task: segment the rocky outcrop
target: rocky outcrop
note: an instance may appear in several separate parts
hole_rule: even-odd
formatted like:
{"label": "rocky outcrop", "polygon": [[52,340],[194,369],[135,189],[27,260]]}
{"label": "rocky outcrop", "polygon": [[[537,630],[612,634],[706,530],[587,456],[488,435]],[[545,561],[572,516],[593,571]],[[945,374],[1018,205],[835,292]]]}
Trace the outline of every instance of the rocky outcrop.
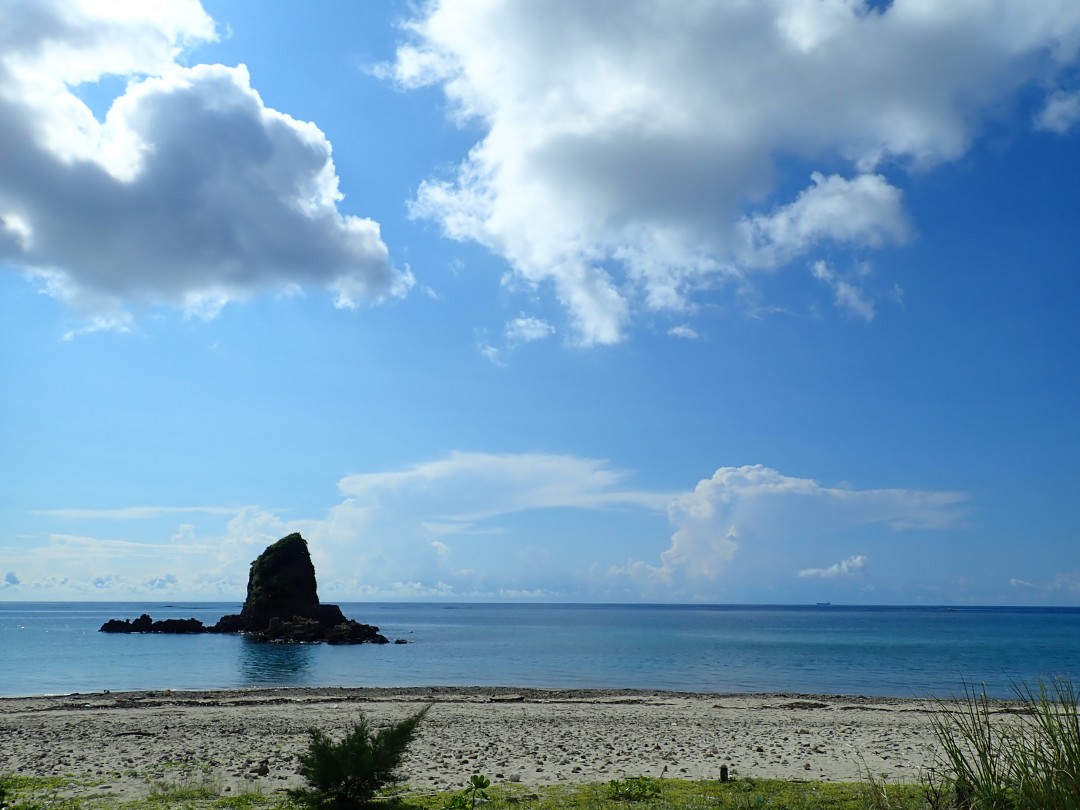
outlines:
{"label": "rocky outcrop", "polygon": [[314,568],[306,541],[299,533],[293,533],[272,544],[251,564],[245,602],[237,620],[229,616],[222,619],[230,628],[238,624],[241,632],[261,632],[266,630],[271,620],[276,617],[285,620],[300,617],[315,619],[320,607]]}
{"label": "rocky outcrop", "polygon": [[314,568],[306,541],[298,532],[287,536],[268,547],[251,565],[246,597],[241,613],[223,617],[210,631],[215,632],[239,632],[263,640],[277,642],[309,642],[324,641],[335,644],[388,643],[378,628],[347,619],[338,606],[319,602]]}
{"label": "rocky outcrop", "polygon": [[132,620],[121,620],[113,619],[108,621],[100,628],[100,632],[115,633],[152,633],[175,634],[195,634],[209,632],[201,621],[192,618],[188,619],[170,619],[155,621],[147,614],[142,614],[139,618]]}
{"label": "rocky outcrop", "polygon": [[376,627],[347,619],[338,606],[319,602],[314,568],[306,542],[298,532],[283,538],[270,546],[251,564],[246,598],[240,614],[223,616],[214,626],[208,628],[195,619],[170,619],[154,622],[146,613],[133,621],[110,620],[101,627],[101,632],[222,633],[241,633],[259,640],[281,643],[326,642],[332,644],[389,643]]}

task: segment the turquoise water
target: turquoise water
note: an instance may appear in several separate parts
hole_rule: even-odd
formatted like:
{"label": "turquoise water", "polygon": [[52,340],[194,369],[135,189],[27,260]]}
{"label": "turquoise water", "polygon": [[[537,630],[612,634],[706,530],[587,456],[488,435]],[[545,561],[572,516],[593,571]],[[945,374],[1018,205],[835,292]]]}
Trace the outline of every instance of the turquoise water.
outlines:
{"label": "turquoise water", "polygon": [[241,688],[269,686],[372,686],[487,685],[574,688],[635,688],[717,693],[782,692],[900,696],[952,695],[962,690],[964,682],[985,683],[992,696],[1012,697],[1011,683],[1061,675],[1080,684],[1080,608],[924,608],[920,607],[436,604],[367,603],[341,605],[347,616],[379,626],[390,639],[405,638],[410,644],[350,647],[265,645],[236,636],[104,635],[97,630],[107,618],[133,618],[146,611],[156,619],[195,617],[210,625],[223,614],[239,612],[239,604],[0,603],[0,695],[57,694],[108,690]]}

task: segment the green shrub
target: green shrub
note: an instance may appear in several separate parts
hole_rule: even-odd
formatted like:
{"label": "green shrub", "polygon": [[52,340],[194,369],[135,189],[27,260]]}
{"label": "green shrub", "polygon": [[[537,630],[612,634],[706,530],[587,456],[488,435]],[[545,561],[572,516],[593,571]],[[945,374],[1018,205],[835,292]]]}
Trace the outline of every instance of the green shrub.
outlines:
{"label": "green shrub", "polygon": [[355,810],[369,806],[379,788],[398,781],[397,771],[419,724],[429,710],[430,704],[410,717],[373,733],[363,714],[352,730],[339,742],[335,742],[320,730],[312,728],[309,732],[311,738],[308,750],[299,757],[308,787],[289,790],[289,797],[301,807],[311,810]]}
{"label": "green shrub", "polygon": [[662,784],[660,780],[644,776],[613,780],[608,783],[608,797],[614,800],[635,802],[644,801],[660,796]]}
{"label": "green shrub", "polygon": [[490,797],[486,790],[491,786],[490,780],[482,774],[473,774],[470,778],[469,782],[463,791],[452,795],[443,805],[443,810],[474,810],[480,805],[490,801]]}

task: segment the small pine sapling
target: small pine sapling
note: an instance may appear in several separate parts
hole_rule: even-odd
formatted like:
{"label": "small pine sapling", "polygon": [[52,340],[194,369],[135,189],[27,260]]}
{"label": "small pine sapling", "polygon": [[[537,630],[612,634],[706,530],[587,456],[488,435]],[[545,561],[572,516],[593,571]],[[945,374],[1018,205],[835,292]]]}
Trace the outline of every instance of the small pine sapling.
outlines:
{"label": "small pine sapling", "polygon": [[430,709],[430,704],[417,713],[373,733],[366,717],[362,715],[351,731],[340,742],[335,742],[319,729],[311,728],[308,751],[299,756],[308,786],[287,791],[293,802],[308,810],[359,810],[370,806],[377,791],[386,786],[400,781],[397,771],[421,721]]}

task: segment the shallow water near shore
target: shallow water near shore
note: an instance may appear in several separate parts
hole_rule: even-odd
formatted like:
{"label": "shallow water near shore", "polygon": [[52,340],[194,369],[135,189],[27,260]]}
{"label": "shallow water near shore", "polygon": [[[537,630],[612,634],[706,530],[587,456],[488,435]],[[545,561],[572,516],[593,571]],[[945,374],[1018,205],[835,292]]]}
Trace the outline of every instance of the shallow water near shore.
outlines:
{"label": "shallow water near shore", "polygon": [[238,636],[111,635],[97,630],[108,618],[134,618],[145,611],[156,619],[193,617],[209,624],[241,607],[235,603],[0,603],[0,696],[155,689],[222,689],[295,686],[395,686],[454,685],[652,689],[706,693],[782,692],[912,697],[957,695],[966,683],[985,686],[992,697],[1013,698],[1012,684],[1057,676],[1080,682],[1080,608],[936,608],[916,607],[342,603],[348,617],[379,626],[390,639],[405,639],[409,644],[347,647],[260,644]]}

